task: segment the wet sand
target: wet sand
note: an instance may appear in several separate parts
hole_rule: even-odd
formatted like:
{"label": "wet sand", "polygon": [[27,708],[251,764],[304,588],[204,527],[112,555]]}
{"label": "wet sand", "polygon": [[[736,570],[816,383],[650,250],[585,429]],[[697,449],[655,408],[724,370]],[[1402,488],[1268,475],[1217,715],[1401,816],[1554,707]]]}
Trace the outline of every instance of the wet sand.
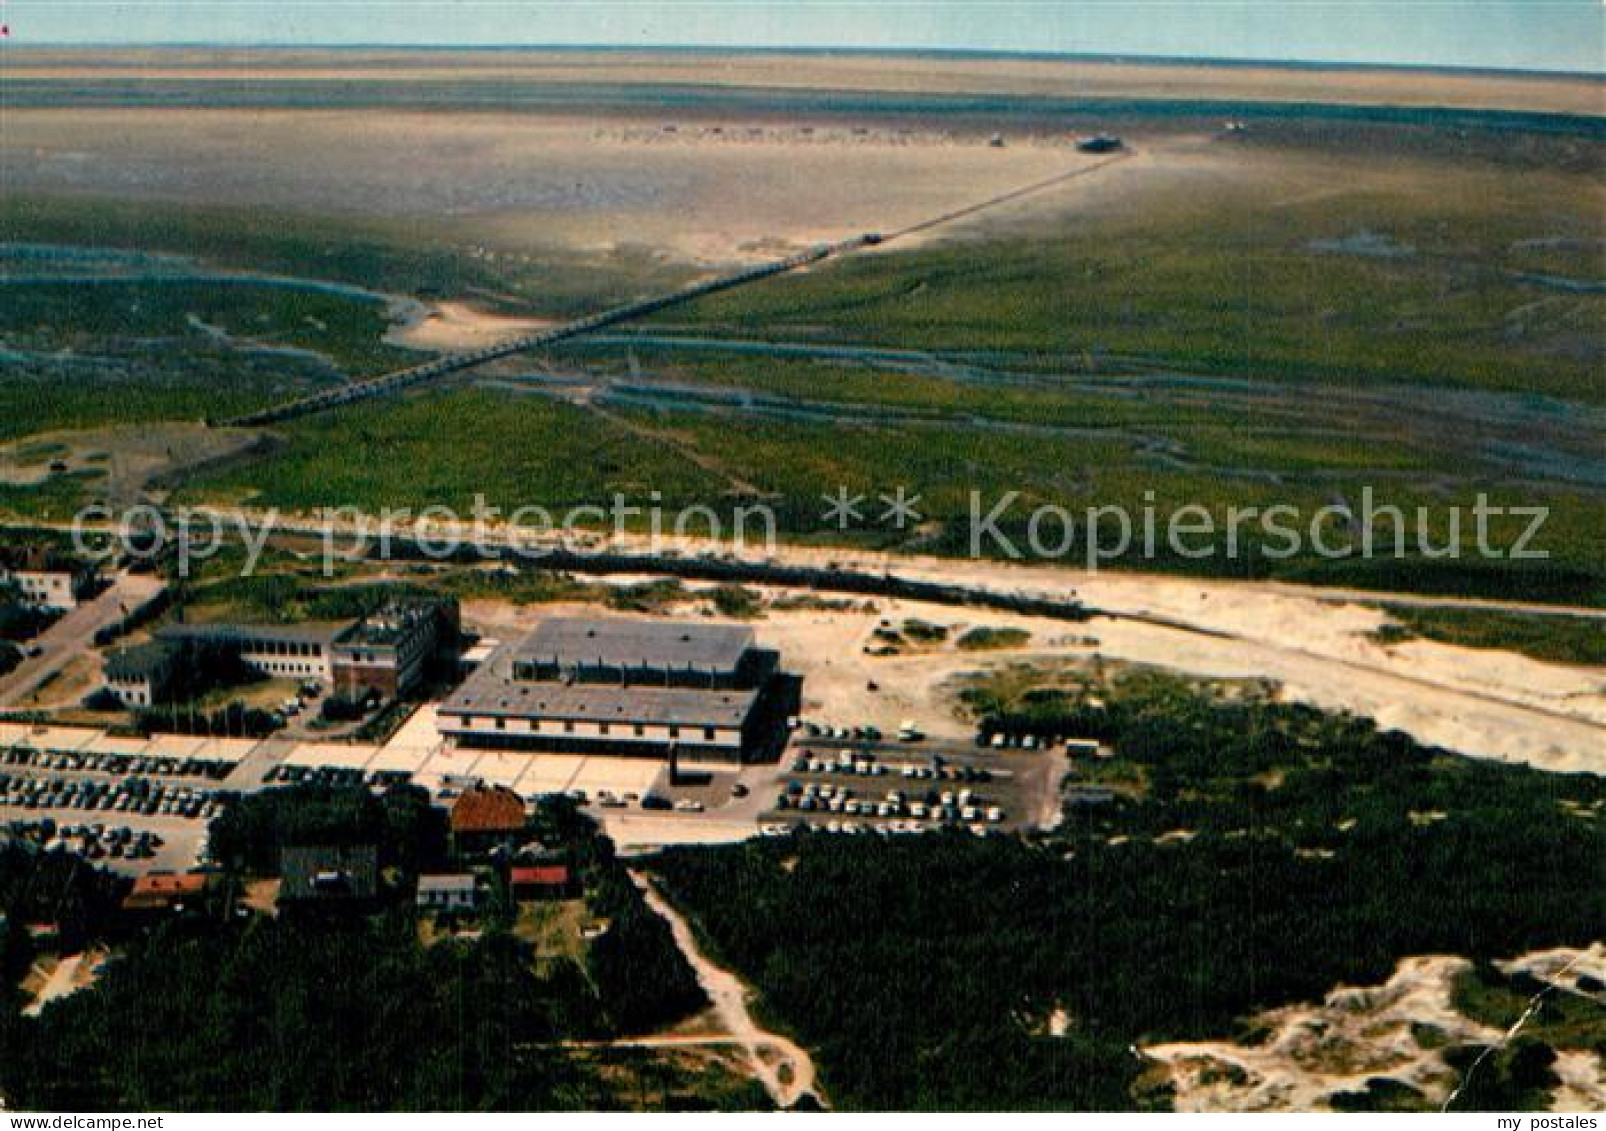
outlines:
{"label": "wet sand", "polygon": [[8,48],[5,73],[13,80],[95,82],[112,80],[270,83],[287,80],[367,83],[471,80],[499,84],[611,84],[627,87],[670,85],[923,94],[1059,96],[1086,99],[1188,99],[1505,109],[1593,115],[1602,114],[1603,84],[1588,77],[1422,69],[1209,64],[1010,56],[945,56],[933,53],[872,54],[627,51],[467,51],[146,49],[117,51],[29,48],[20,44]]}

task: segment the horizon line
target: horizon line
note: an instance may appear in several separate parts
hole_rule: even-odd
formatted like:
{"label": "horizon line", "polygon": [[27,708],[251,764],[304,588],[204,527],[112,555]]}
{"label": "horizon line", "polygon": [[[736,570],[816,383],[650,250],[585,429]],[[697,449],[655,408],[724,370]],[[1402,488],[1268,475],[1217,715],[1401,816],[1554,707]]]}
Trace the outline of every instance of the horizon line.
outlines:
{"label": "horizon line", "polygon": [[1075,52],[1032,49],[907,46],[786,45],[569,43],[453,43],[236,41],[218,40],[108,41],[48,40],[22,42],[13,38],[0,42],[0,59],[6,51],[38,49],[98,51],[138,50],[385,51],[412,52],[456,52],[537,51],[762,54],[949,56],[1120,64],[1158,64],[1224,67],[1264,67],[1313,70],[1414,71],[1554,79],[1567,78],[1606,82],[1606,68],[1596,71],[1467,64],[1389,61],[1284,59],[1270,57],[1198,56],[1120,52]]}

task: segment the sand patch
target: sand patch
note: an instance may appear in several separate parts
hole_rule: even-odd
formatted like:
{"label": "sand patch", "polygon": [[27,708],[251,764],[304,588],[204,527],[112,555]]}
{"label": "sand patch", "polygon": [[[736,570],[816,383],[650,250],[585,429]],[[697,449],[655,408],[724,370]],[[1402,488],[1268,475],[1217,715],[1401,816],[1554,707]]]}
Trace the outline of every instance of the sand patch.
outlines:
{"label": "sand patch", "polygon": [[[138,199],[281,209],[419,223],[462,243],[463,254],[533,255],[556,248],[589,255],[654,251],[677,261],[708,264],[765,259],[825,241],[902,227],[1095,161],[1074,151],[1065,132],[1048,144],[987,145],[986,136],[937,133],[928,144],[907,144],[895,134],[825,136],[800,145],[754,118],[700,124],[709,133],[659,145],[594,119],[560,116],[390,110],[261,110],[246,116],[226,109],[33,109],[8,115],[4,144],[9,189],[18,192],[92,192]],[[737,133],[752,141],[730,144]]]}
{"label": "sand patch", "polygon": [[393,308],[397,321],[383,337],[386,344],[427,351],[446,352],[479,348],[552,326],[552,321],[491,314],[458,302],[445,302],[429,305],[404,301]]}
{"label": "sand patch", "polygon": [[[1263,1042],[1254,1046],[1228,1042],[1189,1042],[1152,1046],[1141,1051],[1161,1064],[1174,1089],[1177,1111],[1304,1111],[1328,1109],[1334,1094],[1365,1091],[1369,1080],[1380,1077],[1410,1086],[1438,1107],[1461,1081],[1459,1073],[1445,1064],[1438,1049],[1447,1044],[1497,1044],[1505,1035],[1462,1015],[1453,1004],[1454,981],[1473,967],[1466,959],[1431,955],[1404,959],[1383,986],[1335,988],[1320,1005],[1297,1005],[1256,1016],[1253,1026],[1270,1032]],[[1553,1069],[1562,1082],[1553,1092],[1551,1111],[1595,1111],[1606,1105],[1606,1082],[1598,1055],[1576,1050],[1559,1052]],[[1559,951],[1502,964],[1502,968],[1546,968]],[[1597,971],[1606,951],[1598,943],[1582,956]],[[1421,1026],[1430,1026],[1442,1035],[1424,1049]],[[1562,964],[1581,954],[1568,950]]]}

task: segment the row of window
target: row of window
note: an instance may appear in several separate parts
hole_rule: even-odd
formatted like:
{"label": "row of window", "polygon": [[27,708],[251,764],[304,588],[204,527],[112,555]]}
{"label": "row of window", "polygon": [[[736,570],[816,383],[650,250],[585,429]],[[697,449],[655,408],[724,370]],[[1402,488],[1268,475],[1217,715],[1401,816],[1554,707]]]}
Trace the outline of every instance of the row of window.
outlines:
{"label": "row of window", "polygon": [[388,666],[394,666],[394,655],[389,653],[381,654],[370,651],[360,651],[347,654],[338,654],[335,658],[337,662],[343,662],[355,664],[368,665],[384,664]]}
{"label": "row of window", "polygon": [[319,676],[323,674],[320,666],[316,664],[267,661],[258,661],[253,665],[271,675],[312,676]]}
{"label": "row of window", "polygon": [[242,646],[242,652],[248,659],[254,655],[321,657],[323,653],[323,644],[288,641],[251,641]]}
{"label": "row of window", "polygon": [[[702,727],[704,740],[712,742],[717,740],[718,732],[714,727]],[[646,738],[646,726],[642,724],[633,724],[630,729],[635,738]],[[491,720],[495,730],[505,732],[507,728],[507,718],[498,717]],[[682,737],[682,728],[676,725],[670,725],[667,729],[668,737],[673,740]],[[564,720],[562,724],[564,734],[576,734],[576,725],[573,720]],[[600,723],[596,733],[601,736],[611,735],[611,723]],[[476,719],[464,716],[461,725],[466,729],[474,729]]]}

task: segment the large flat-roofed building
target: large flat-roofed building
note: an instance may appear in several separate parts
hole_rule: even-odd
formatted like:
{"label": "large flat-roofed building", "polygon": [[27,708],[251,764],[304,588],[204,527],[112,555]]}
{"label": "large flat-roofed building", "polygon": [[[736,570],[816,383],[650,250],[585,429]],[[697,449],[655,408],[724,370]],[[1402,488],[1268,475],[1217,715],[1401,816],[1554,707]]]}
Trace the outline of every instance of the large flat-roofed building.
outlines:
{"label": "large flat-roofed building", "polygon": [[243,663],[267,676],[332,682],[331,658],[334,644],[350,630],[350,622],[282,626],[233,624],[177,624],[160,629],[158,639],[178,643],[202,643],[226,648],[237,654]]}
{"label": "large flat-roofed building", "polygon": [[553,618],[543,622],[522,642],[503,648],[484,664],[438,709],[440,733],[462,745],[501,749],[666,757],[672,752],[690,759],[742,763],[778,752],[787,716],[798,711],[800,680],[780,671],[778,653],[757,646],[751,629],[742,626],[621,619]]}
{"label": "large flat-roofed building", "polygon": [[294,625],[206,624],[175,624],[162,629],[157,637],[173,644],[204,643],[229,649],[251,668],[269,677],[314,680],[331,685],[337,694],[357,699],[371,692],[387,699],[405,695],[422,681],[427,663],[443,646],[457,641],[458,613],[455,600],[392,601],[358,620]]}

